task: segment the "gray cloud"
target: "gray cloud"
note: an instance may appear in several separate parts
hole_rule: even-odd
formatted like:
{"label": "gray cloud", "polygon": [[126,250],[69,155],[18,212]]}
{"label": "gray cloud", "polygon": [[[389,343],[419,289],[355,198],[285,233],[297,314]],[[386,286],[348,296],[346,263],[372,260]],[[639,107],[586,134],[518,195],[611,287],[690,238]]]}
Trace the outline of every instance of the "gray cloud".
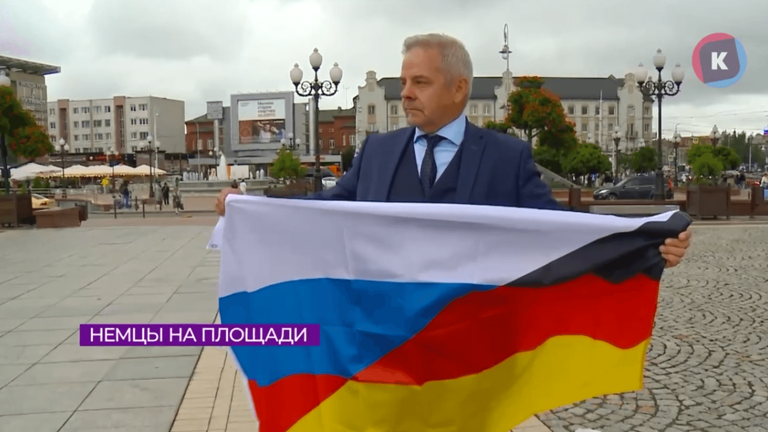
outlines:
{"label": "gray cloud", "polygon": [[[727,9],[715,0],[684,1],[550,0],[476,0],[469,3],[457,0],[391,0],[385,4],[374,0],[187,0],[136,0],[119,2],[96,0],[28,0],[13,2],[0,0],[0,48],[39,61],[62,65],[62,74],[49,77],[49,95],[53,98],[86,98],[153,94],[187,101],[187,119],[205,112],[205,100],[228,100],[231,93],[293,89],[287,74],[296,62],[309,78],[308,56],[316,46],[325,58],[320,78],[327,79],[332,62],[338,62],[345,72],[339,95],[321,101],[323,107],[347,106],[369,70],[375,70],[379,77],[399,75],[402,39],[415,33],[444,32],[460,38],[471,52],[477,76],[499,76],[506,66],[499,54],[504,23],[509,23],[511,56],[510,67],[515,75],[622,77],[641,62],[650,67],[657,47],[665,52],[669,69],[679,62],[687,72],[681,95],[664,101],[664,133],[678,125],[692,131],[708,130],[716,122],[724,128],[760,128],[767,120],[762,110],[768,111],[765,86],[761,76],[768,67],[768,45],[763,44],[768,3],[763,0],[738,0],[738,8]],[[698,81],[691,66],[693,48],[702,37],[715,32],[727,32],[740,39],[748,53],[748,71],[738,83],[726,89],[711,88]]]}

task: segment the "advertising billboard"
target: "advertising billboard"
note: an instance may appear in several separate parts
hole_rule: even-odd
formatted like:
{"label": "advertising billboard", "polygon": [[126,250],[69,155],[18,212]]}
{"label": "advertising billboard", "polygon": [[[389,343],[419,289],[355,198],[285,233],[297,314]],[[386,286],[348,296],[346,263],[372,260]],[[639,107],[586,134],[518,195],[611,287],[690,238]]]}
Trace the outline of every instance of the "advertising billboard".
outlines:
{"label": "advertising billboard", "polygon": [[238,115],[239,144],[257,144],[279,142],[286,136],[286,101],[283,97],[279,99],[270,99],[240,100],[237,105]]}

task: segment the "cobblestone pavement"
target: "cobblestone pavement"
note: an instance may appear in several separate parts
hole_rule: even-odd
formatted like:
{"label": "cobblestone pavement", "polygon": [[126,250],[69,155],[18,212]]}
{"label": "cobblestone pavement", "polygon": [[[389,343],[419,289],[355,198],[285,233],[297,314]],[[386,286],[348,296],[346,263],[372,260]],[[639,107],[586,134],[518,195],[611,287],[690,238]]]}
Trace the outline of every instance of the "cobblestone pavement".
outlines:
{"label": "cobblestone pavement", "polygon": [[573,431],[580,427],[596,429],[603,432],[626,431],[650,432],[655,431],[768,432],[768,226],[749,226],[735,227],[695,227],[694,241],[686,261],[677,268],[669,270],[663,277],[660,303],[646,369],[645,388],[640,392],[596,398],[540,415],[540,419],[555,432]]}

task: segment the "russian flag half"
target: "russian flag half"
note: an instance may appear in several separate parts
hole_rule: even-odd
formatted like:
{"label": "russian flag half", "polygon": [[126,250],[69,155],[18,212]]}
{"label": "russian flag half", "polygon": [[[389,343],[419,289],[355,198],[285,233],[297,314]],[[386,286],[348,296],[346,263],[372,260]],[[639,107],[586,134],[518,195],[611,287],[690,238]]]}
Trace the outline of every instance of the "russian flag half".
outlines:
{"label": "russian flag half", "polygon": [[262,432],[375,431],[506,432],[534,414],[599,395],[641,390],[646,351],[652,332],[664,262],[658,251],[664,240],[685,230],[691,222],[685,213],[671,212],[647,218],[628,218],[580,213],[463,205],[330,202],[231,196],[227,202],[227,216],[214,231],[210,246],[221,250],[220,313],[222,324],[320,324],[320,346],[238,346],[231,349],[245,377]]}

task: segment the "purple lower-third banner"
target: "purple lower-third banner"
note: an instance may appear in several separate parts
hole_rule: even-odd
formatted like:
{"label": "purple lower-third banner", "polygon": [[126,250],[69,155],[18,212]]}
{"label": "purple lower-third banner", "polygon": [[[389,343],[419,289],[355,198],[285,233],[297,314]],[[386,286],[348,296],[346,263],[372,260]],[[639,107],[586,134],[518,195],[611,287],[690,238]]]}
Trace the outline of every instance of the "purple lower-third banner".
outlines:
{"label": "purple lower-third banner", "polygon": [[320,342],[320,324],[231,325],[215,324],[80,324],[80,346],[87,346],[318,346]]}

